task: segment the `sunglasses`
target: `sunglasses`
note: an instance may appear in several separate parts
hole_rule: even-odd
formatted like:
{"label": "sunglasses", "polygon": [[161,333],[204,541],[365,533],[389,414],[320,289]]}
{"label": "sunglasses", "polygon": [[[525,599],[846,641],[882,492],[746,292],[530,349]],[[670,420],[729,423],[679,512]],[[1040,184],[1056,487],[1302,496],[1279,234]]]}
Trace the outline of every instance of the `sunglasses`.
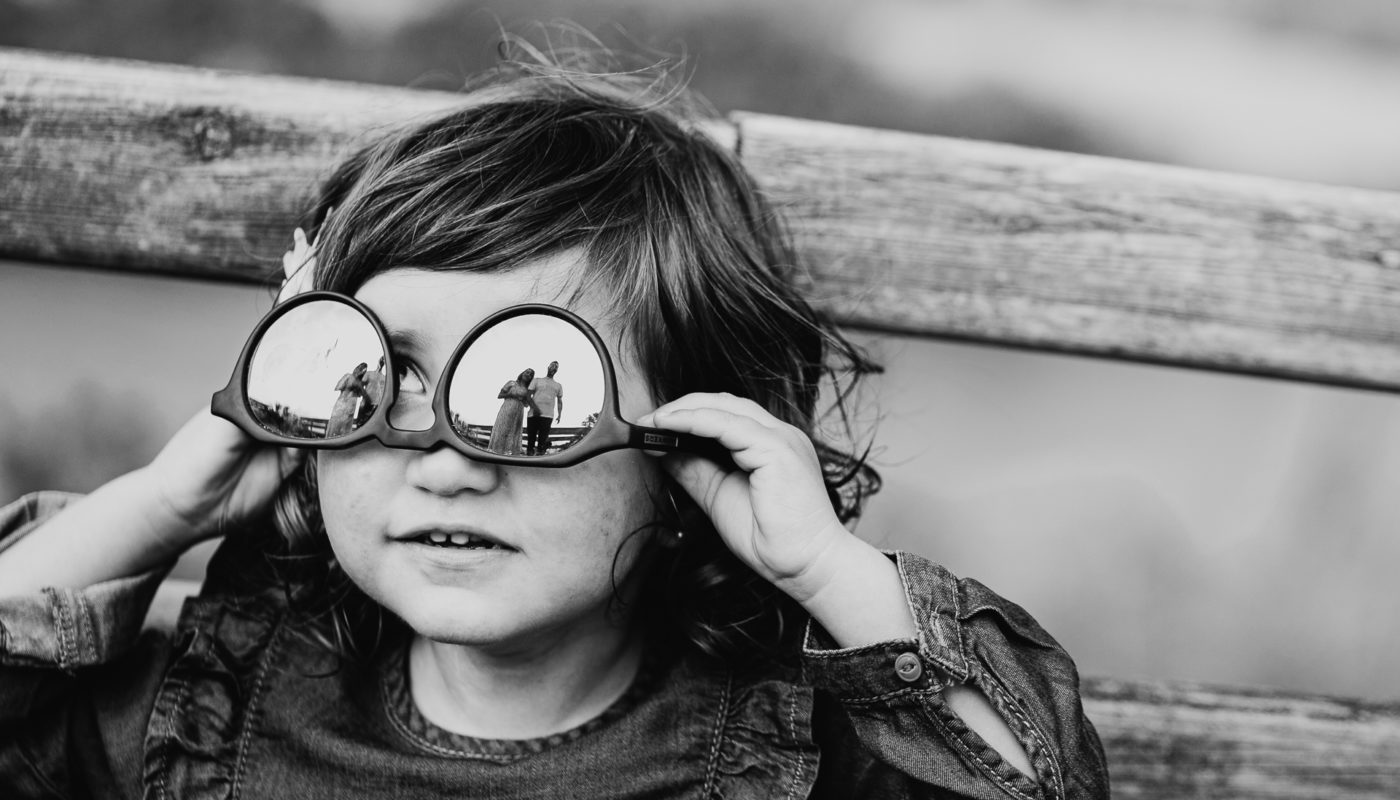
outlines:
{"label": "sunglasses", "polygon": [[689,452],[727,461],[727,452],[713,440],[633,424],[620,417],[613,361],[597,332],[569,310],[544,304],[517,305],[492,314],[473,328],[458,344],[431,392],[406,363],[398,364],[388,334],[372,311],[353,297],[320,291],[301,294],[278,305],[260,321],[245,345],[229,384],[212,396],[212,413],[232,422],[258,442],[316,449],[341,449],[372,439],[390,447],[426,451],[444,444],[480,462],[548,467],[568,467],[607,451],[628,448],[665,452]]}

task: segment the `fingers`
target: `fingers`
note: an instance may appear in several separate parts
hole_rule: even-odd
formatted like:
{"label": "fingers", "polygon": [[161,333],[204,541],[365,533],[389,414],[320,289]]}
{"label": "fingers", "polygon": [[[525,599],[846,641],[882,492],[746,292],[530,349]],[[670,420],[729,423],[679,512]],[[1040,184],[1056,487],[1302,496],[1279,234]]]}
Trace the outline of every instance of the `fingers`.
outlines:
{"label": "fingers", "polygon": [[260,444],[231,423],[210,413],[207,407],[180,428],[145,470],[165,519],[177,520],[193,541],[219,534],[224,521],[243,518],[266,505],[281,484],[304,463],[306,456],[297,450]]}
{"label": "fingers", "polygon": [[641,423],[670,430],[713,439],[729,450],[737,467],[750,472],[778,462],[800,463],[809,467],[816,466],[816,455],[810,439],[803,431],[776,418],[752,401],[726,394],[695,393],[666,404],[642,418]]}
{"label": "fingers", "polygon": [[307,241],[303,230],[299,227],[293,231],[294,246],[292,250],[285,252],[282,257],[284,279],[291,279],[303,265],[310,254],[310,246]]}
{"label": "fingers", "polygon": [[284,275],[284,283],[277,299],[279,303],[310,289],[316,265],[315,245],[307,242],[304,231],[299,227],[293,231],[294,246],[292,250],[284,253],[282,260]]}
{"label": "fingers", "polygon": [[691,394],[663,406],[641,420],[664,429],[710,439],[728,449],[733,466],[691,453],[670,453],[660,462],[676,482],[697,502],[729,549],[764,578],[775,582],[807,574],[817,555],[825,549],[833,531],[843,531],[827,495],[820,462],[810,438],[801,429],[781,421],[754,402],[725,394]]}
{"label": "fingers", "polygon": [[750,472],[799,453],[806,444],[805,440],[775,427],[766,426],[753,418],[716,409],[682,409],[668,412],[655,418],[660,427],[714,440],[727,450],[736,467]]}
{"label": "fingers", "polygon": [[803,431],[777,418],[754,401],[725,393],[691,393],[661,406],[651,413],[642,417],[639,423],[718,439],[728,447],[739,443],[739,437],[762,436],[765,432],[782,437],[785,441],[810,443],[810,439]]}
{"label": "fingers", "polygon": [[716,409],[752,419],[760,424],[770,427],[777,427],[786,425],[754,401],[727,393],[711,393],[695,392],[683,396],[657,408],[652,414],[668,414],[674,411],[705,409]]}
{"label": "fingers", "polygon": [[709,459],[685,453],[671,453],[661,459],[662,467],[698,500],[702,501],[707,493],[706,488],[723,479],[726,474],[725,468]]}
{"label": "fingers", "polygon": [[252,440],[231,422],[214,415],[207,405],[183,425],[171,438],[162,452],[182,450],[193,452],[231,453],[246,450]]}

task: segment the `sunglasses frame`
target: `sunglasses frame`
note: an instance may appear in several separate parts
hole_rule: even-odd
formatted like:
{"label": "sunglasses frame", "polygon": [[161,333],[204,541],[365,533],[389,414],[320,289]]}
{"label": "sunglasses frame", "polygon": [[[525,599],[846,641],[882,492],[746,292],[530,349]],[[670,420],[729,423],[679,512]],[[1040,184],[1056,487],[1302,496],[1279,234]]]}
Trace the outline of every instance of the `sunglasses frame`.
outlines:
{"label": "sunglasses frame", "polygon": [[[612,358],[600,335],[586,322],[568,309],[541,303],[515,305],[493,313],[477,324],[460,340],[439,375],[431,406],[434,417],[433,425],[420,431],[396,428],[388,417],[398,398],[398,375],[384,325],[368,307],[351,296],[329,291],[304,292],[278,304],[261,319],[245,343],[228,384],[211,397],[212,413],[233,423],[256,441],[275,445],[312,449],[345,449],[372,439],[390,448],[426,451],[445,445],[474,460],[485,463],[555,468],[572,466],[607,451],[632,448],[660,452],[685,452],[728,461],[728,452],[716,441],[702,437],[636,425],[625,420],[619,411],[616,377]],[[453,429],[447,404],[450,376],[473,343],[496,324],[525,314],[541,314],[559,318],[582,332],[594,347],[603,368],[604,399],[596,424],[577,444],[559,452],[536,456],[498,454],[465,440]],[[246,388],[250,363],[267,330],[291,310],[316,301],[330,301],[350,306],[372,324],[385,357],[387,395],[361,427],[332,439],[298,439],[267,430],[253,417]]]}

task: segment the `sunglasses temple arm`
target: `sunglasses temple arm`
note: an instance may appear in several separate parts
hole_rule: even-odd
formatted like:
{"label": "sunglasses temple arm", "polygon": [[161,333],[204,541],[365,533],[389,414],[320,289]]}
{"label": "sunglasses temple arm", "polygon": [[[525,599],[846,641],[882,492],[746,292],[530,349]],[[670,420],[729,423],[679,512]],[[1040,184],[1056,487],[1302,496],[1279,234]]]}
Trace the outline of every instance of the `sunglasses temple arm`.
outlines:
{"label": "sunglasses temple arm", "polygon": [[679,452],[697,455],[704,457],[721,464],[732,464],[730,452],[716,441],[709,438],[659,429],[632,425],[630,431],[629,446],[641,449],[662,452]]}

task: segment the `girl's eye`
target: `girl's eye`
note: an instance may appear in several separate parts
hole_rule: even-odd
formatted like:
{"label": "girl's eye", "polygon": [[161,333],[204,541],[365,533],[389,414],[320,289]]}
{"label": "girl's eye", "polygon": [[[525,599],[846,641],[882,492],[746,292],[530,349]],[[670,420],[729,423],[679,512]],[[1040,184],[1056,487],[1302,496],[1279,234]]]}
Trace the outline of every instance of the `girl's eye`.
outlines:
{"label": "girl's eye", "polygon": [[426,393],[426,386],[422,376],[416,365],[407,359],[399,358],[396,362],[395,371],[400,393]]}
{"label": "girl's eye", "polygon": [[390,410],[389,419],[392,424],[401,428],[418,430],[430,427],[432,422],[429,391],[424,374],[416,363],[410,358],[398,356],[394,358],[395,377],[398,387],[394,403]]}

